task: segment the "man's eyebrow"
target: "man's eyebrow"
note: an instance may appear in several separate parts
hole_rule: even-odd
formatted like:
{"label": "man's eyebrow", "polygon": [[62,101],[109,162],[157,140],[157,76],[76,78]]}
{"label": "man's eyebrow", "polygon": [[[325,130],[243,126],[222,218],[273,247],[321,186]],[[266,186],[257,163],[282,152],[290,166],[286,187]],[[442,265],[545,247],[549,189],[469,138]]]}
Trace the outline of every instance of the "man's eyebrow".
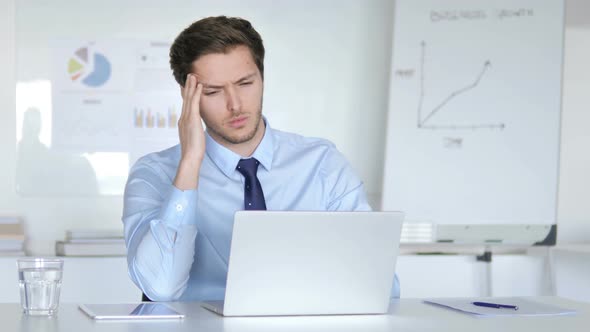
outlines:
{"label": "man's eyebrow", "polygon": [[203,82],[197,82],[202,84],[204,88],[215,89],[220,89],[224,87],[221,85],[214,85]]}
{"label": "man's eyebrow", "polygon": [[252,78],[252,77],[256,76],[256,73],[252,73],[250,74],[245,76],[241,78],[235,82],[233,83],[239,83],[247,80]]}
{"label": "man's eyebrow", "polygon": [[[203,82],[199,82],[204,85],[203,86],[203,87],[209,89],[221,89],[225,86],[221,85],[214,85]],[[241,78],[234,82],[233,83],[235,84],[240,83],[247,80],[252,78],[252,77],[256,76],[256,73],[251,73]]]}

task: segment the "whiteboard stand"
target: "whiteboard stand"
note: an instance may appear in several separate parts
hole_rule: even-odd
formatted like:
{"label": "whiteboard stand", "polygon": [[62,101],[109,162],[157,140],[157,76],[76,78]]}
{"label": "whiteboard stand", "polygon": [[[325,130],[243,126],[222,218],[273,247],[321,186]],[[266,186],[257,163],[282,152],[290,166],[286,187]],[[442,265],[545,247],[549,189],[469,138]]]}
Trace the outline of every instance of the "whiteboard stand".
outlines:
{"label": "whiteboard stand", "polygon": [[492,252],[490,246],[486,246],[483,255],[476,255],[476,261],[485,263],[484,267],[485,271],[484,277],[485,279],[485,286],[483,294],[484,297],[491,297],[493,292],[492,291],[492,269],[491,265],[492,259]]}
{"label": "whiteboard stand", "polygon": [[440,243],[444,243],[451,246],[484,245],[483,253],[476,253],[476,261],[485,263],[484,270],[484,282],[483,296],[489,297],[494,296],[493,292],[492,275],[492,268],[491,264],[493,255],[492,248],[494,252],[508,252],[516,250],[522,250],[533,247],[544,247],[543,254],[545,256],[548,272],[548,277],[547,281],[550,291],[550,295],[555,295],[555,282],[552,252],[549,247],[556,245],[557,231],[557,225],[507,225],[503,224],[493,225],[438,225],[436,228],[435,240]]}
{"label": "whiteboard stand", "polygon": [[549,283],[548,288],[549,286],[550,294],[548,295],[555,296],[556,296],[557,292],[556,285],[556,275],[554,261],[554,255],[553,251],[551,247],[547,247],[546,249],[547,251],[546,256],[547,268],[548,272],[547,274],[549,279]]}

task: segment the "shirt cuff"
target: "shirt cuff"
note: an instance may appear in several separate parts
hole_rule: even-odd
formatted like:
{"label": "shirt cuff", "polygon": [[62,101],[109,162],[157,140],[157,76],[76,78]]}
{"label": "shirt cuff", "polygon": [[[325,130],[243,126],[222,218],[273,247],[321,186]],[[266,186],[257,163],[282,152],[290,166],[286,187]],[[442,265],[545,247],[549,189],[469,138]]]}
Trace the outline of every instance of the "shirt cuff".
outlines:
{"label": "shirt cuff", "polygon": [[183,224],[196,224],[196,217],[197,191],[196,189],[190,190],[181,190],[172,185],[171,186],[167,200],[163,205],[158,219],[163,220],[166,224],[175,228]]}

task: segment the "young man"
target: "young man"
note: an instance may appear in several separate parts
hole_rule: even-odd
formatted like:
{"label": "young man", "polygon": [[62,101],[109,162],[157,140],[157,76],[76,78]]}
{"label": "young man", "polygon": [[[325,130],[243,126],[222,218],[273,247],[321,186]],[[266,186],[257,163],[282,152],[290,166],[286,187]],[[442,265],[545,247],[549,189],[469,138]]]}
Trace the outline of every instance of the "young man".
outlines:
{"label": "young man", "polygon": [[[170,50],[170,61],[174,77],[181,87],[184,108],[178,123],[180,144],[166,150],[143,157],[131,169],[125,192],[123,217],[128,253],[128,268],[132,280],[150,299],[158,301],[187,301],[222,300],[224,296],[234,212],[241,209],[359,211],[370,210],[362,183],[345,159],[330,142],[322,139],[308,138],[272,129],[262,116],[264,47],[260,36],[247,20],[222,16],[206,18],[192,24],[177,37]],[[396,278],[392,296],[399,296],[399,286]],[[203,131],[201,119],[208,129]]]}

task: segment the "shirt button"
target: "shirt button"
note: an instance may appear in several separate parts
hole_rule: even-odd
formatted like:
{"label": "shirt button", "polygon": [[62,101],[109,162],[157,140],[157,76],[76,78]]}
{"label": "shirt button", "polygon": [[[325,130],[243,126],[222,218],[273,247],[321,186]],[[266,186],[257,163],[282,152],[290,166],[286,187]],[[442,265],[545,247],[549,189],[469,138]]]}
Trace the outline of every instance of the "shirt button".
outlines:
{"label": "shirt button", "polygon": [[179,212],[183,210],[183,206],[181,204],[177,204],[176,206],[176,210]]}

